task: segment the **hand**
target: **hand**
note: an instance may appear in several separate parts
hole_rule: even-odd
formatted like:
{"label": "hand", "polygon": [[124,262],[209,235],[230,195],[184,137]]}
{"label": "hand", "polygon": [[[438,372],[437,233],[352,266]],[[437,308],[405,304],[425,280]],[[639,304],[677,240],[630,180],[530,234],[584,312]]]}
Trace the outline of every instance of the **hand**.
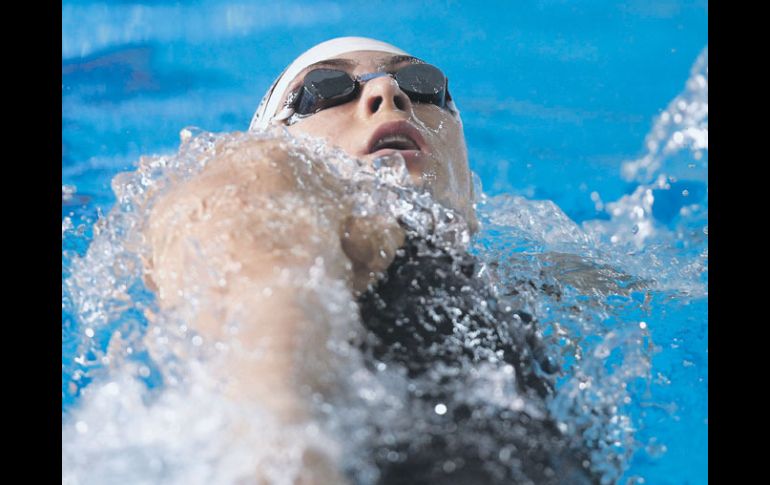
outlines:
{"label": "hand", "polygon": [[403,229],[392,216],[382,215],[372,215],[360,217],[350,215],[342,221],[340,238],[343,251],[353,264],[353,277],[352,286],[354,291],[361,292],[365,290],[368,285],[376,281],[378,276],[388,268],[394,259],[397,251],[404,243],[405,233]]}

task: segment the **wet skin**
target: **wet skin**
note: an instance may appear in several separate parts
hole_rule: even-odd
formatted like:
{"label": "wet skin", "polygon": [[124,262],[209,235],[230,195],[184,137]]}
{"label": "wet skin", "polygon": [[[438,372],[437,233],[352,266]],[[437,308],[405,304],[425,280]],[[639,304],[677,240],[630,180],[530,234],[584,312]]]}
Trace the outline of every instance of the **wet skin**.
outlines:
{"label": "wet skin", "polygon": [[[461,121],[450,110],[428,103],[413,102],[400,88],[392,76],[382,76],[363,82],[357,97],[350,101],[306,116],[296,115],[288,120],[290,133],[318,137],[356,157],[370,162],[377,157],[397,151],[403,155],[413,183],[426,188],[438,202],[459,212],[475,232],[477,224],[473,207],[474,193]],[[281,106],[290,94],[300,88],[306,72],[318,67],[326,67],[345,71],[354,76],[384,71],[393,72],[418,60],[374,51],[359,51],[340,55],[330,60],[309,66],[294,79],[283,96]],[[385,149],[372,152],[373,137],[389,128],[398,130],[399,124],[404,129],[417,131],[422,150],[401,150]]]}
{"label": "wet skin", "polygon": [[[396,222],[380,215],[366,218],[353,217],[333,176],[314,164],[315,173],[307,173],[306,162],[287,153],[281,139],[265,139],[233,134],[233,140],[219,142],[214,155],[199,174],[173,185],[156,200],[142,231],[147,248],[144,266],[147,285],[157,293],[160,309],[193,313],[186,321],[204,342],[233,341],[244,351],[225,354],[211,371],[228,377],[223,397],[251,402],[274,414],[280,421],[295,422],[309,419],[307,391],[335,394],[334,383],[327,380],[334,357],[323,344],[329,319],[341,319],[339,315],[325,315],[322,302],[308,303],[318,296],[283,280],[283,269],[305,278],[318,260],[323,261],[325,284],[344,280],[351,292],[340,306],[354,325],[355,292],[362,290],[390,265],[405,237]],[[323,138],[351,155],[370,162],[388,150],[371,151],[372,139],[385,128],[417,131],[421,149],[412,153],[401,152],[413,182],[428,189],[437,201],[456,210],[474,226],[473,190],[461,122],[449,111],[431,104],[412,103],[389,75],[368,80],[354,100],[297,120],[288,126],[289,133]],[[344,55],[352,75],[380,71],[393,56],[377,52],[357,52]],[[156,344],[151,328],[146,339],[151,352]],[[239,332],[234,335],[227,328],[237,321]],[[301,82],[302,72],[289,92]],[[259,359],[249,356],[259,348]],[[157,325],[150,315],[151,327]]]}

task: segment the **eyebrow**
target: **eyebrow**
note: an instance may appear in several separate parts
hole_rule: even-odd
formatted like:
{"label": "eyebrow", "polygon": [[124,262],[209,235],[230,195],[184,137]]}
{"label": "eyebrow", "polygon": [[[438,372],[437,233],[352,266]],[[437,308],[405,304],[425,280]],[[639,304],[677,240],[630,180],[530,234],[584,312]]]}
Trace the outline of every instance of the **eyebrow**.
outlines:
{"label": "eyebrow", "polygon": [[396,55],[387,60],[386,66],[391,67],[408,61],[412,62],[416,61],[418,63],[423,63],[425,62],[413,56],[405,55]]}
{"label": "eyebrow", "polygon": [[329,59],[327,60],[323,60],[312,64],[303,69],[300,74],[303,74],[312,69],[318,67],[322,66],[337,67],[341,67],[354,68],[359,63],[350,59]]}
{"label": "eyebrow", "polygon": [[[330,59],[319,61],[308,66],[297,75],[298,78],[315,68],[320,67],[333,67],[354,68],[360,63],[351,59],[339,58]],[[385,66],[389,68],[407,61],[416,61],[421,64],[425,62],[413,56],[405,55],[396,55],[391,57],[386,61]]]}

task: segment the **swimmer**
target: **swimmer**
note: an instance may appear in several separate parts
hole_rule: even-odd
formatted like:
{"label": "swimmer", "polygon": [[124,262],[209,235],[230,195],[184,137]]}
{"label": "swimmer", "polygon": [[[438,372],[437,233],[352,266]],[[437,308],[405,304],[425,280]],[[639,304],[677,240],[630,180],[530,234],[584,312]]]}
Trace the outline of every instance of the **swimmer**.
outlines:
{"label": "swimmer", "polygon": [[[282,279],[286,269],[306,273],[321,260],[329,277],[344,281],[365,328],[375,337],[363,351],[368,360],[405,366],[411,378],[425,380],[437,361],[459,367],[489,363],[513,369],[520,392],[543,400],[554,388],[546,373],[553,373],[538,344],[531,315],[498,309],[492,292],[475,277],[474,260],[468,255],[453,255],[417,236],[403,221],[384,214],[354,215],[334,177],[320,169],[303,180],[303,161],[286,148],[279,137],[255,138],[233,150],[221,146],[201,173],[171,189],[155,203],[145,234],[152,253],[145,263],[147,285],[156,292],[161,309],[184,306],[193,289],[221,302],[217,309],[197,311],[191,327],[211,342],[225,337],[226,322],[239,317],[238,345],[264,351],[260,359],[232,358],[223,368],[229,379],[226,394],[232,398],[253,401],[286,423],[303,422],[310,414],[306,389],[333,393],[334,384],[324,379],[324,359],[331,359],[326,348],[299,349],[297,335],[314,335],[320,329],[318,310]],[[302,54],[284,70],[265,95],[252,120],[250,132],[287,132],[294,136],[320,138],[372,168],[379,157],[395,154],[403,159],[412,184],[460,218],[471,234],[479,229],[474,209],[474,190],[459,110],[454,102],[446,75],[438,68],[394,46],[369,38],[345,37],[321,43]],[[390,443],[405,457],[396,463],[379,460],[381,483],[557,483],[594,483],[584,468],[584,456],[574,452],[548,419],[537,420],[523,413],[498,412],[493,420],[478,422],[468,403],[452,402],[448,388],[424,381],[428,394],[444,400],[452,429],[436,425],[429,444],[417,449],[405,443]],[[462,442],[449,446],[443,433],[464,433],[485,433],[502,444],[513,441],[525,463],[517,470],[484,462]],[[342,472],[329,462],[310,462],[304,483],[343,483]],[[436,312],[430,300],[441,297],[460,310],[464,330],[457,330],[458,315]],[[223,273],[213,277],[195,263],[203,258]],[[298,350],[311,353],[313,365],[304,366],[294,358]],[[523,441],[513,430],[526,429],[539,439]],[[474,338],[448,338],[465,332]],[[451,467],[441,465],[454,456]],[[410,396],[417,402],[426,396]]]}

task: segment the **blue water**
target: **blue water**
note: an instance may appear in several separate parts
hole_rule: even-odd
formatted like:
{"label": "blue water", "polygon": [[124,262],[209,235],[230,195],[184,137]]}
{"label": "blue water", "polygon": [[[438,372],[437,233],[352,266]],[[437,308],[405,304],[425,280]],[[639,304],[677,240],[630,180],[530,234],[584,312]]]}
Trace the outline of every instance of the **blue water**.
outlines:
{"label": "blue water", "polygon": [[[707,2],[639,1],[622,3],[550,1],[480,2],[282,2],[280,9],[272,2],[188,2],[104,3],[67,1],[62,3],[62,185],[76,187],[76,194],[64,204],[62,217],[68,216],[74,228],[63,240],[63,270],[66,278],[72,257],[83,254],[92,238],[92,222],[116,202],[109,183],[117,172],[134,169],[141,155],[171,153],[178,149],[180,129],[192,125],[214,132],[245,130],[257,104],[276,74],[302,50],[330,37],[363,34],[391,42],[440,67],[447,73],[452,93],[462,113],[471,164],[488,195],[509,194],[552,201],[576,223],[610,220],[605,204],[633,193],[641,183],[621,177],[622,163],[645,155],[645,140],[657,116],[683,91],[695,60],[707,45]],[[707,424],[708,410],[707,297],[675,298],[663,291],[642,306],[618,300],[624,318],[646,321],[655,351],[650,382],[634,390],[631,411],[640,448],[620,482],[666,484],[707,484]],[[681,177],[656,190],[652,212],[657,225],[675,230],[683,205],[708,201],[705,180]],[[63,318],[63,408],[70,409],[89,377],[74,381],[78,322],[65,302]],[[672,240],[679,258],[694,257],[701,246],[685,235]]]}

